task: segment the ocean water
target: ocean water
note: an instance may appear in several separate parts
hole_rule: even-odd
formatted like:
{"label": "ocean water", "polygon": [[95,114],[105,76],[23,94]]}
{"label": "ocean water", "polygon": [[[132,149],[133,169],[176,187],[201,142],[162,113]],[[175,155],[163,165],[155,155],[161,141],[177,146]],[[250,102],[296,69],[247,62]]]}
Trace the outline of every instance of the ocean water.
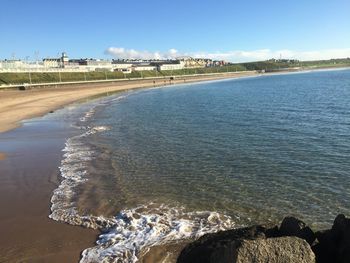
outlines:
{"label": "ocean water", "polygon": [[297,216],[316,229],[329,227],[337,213],[350,214],[350,70],[339,70],[255,77],[181,85],[116,94],[93,102],[74,125],[79,134],[67,140],[61,165],[62,182],[53,194],[51,218],[72,224],[101,229],[103,233],[94,247],[85,249],[81,262],[134,262],[152,246],[198,237],[206,233],[257,223],[278,223],[284,216],[291,215]]}

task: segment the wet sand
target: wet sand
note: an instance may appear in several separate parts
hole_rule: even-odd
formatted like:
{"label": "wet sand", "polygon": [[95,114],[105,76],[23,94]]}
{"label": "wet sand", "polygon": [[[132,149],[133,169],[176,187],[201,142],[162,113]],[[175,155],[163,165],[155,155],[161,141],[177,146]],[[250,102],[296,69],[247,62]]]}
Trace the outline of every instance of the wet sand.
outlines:
{"label": "wet sand", "polygon": [[48,218],[50,210],[50,199],[53,191],[58,185],[59,164],[62,157],[61,150],[64,146],[65,136],[69,135],[65,127],[51,127],[45,128],[46,122],[41,125],[37,126],[28,125],[10,132],[0,134],[1,147],[7,152],[7,158],[0,160],[0,262],[78,262],[82,250],[93,245],[98,235],[97,231],[72,226],[56,222]]}
{"label": "wet sand", "polygon": [[[49,122],[41,119],[28,121],[22,128],[10,130],[19,126],[19,121],[48,113],[70,103],[96,95],[104,93],[164,84],[164,80],[155,83],[149,80],[144,81],[128,82],[116,84],[95,84],[87,87],[73,86],[54,88],[36,89],[25,91],[10,90],[6,91],[0,91],[0,132],[0,160],[0,262],[46,262],[55,263],[78,262],[83,249],[93,246],[100,232],[56,222],[48,218],[50,211],[50,200],[53,191],[59,184],[59,167],[62,156],[65,140],[72,135],[70,129],[62,124],[52,127]],[[153,262],[168,256],[167,249],[161,247],[153,249],[143,258],[141,262]],[[232,75],[221,75],[220,78],[248,76],[257,73],[231,74]],[[185,79],[187,82],[215,79],[213,77]],[[181,83],[186,82],[179,79],[171,83]]]}

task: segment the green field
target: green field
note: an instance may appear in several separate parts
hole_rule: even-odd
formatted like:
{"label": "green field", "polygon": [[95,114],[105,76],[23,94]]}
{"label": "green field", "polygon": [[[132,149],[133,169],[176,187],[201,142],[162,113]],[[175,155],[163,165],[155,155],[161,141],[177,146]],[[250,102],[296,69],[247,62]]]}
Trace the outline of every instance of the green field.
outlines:
{"label": "green field", "polygon": [[265,70],[266,72],[270,72],[298,67],[305,68],[318,68],[341,67],[350,67],[350,58],[345,59],[338,59],[314,61],[295,61],[283,60],[279,61],[273,60],[255,62],[231,64],[226,66],[191,69],[160,71],[150,71],[134,72],[127,74],[120,72],[70,72],[64,72],[60,73],[56,72],[44,73],[0,73],[0,85],[32,83],[45,83],[60,82],[102,80],[121,79],[125,78],[130,79],[134,78],[157,77],[164,77],[186,75],[198,74],[219,73],[252,70]]}

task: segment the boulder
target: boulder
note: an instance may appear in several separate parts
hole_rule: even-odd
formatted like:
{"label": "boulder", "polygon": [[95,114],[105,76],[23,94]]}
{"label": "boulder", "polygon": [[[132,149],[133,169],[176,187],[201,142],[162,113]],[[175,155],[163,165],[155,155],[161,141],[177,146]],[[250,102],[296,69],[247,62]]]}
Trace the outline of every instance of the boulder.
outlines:
{"label": "boulder", "polygon": [[316,235],[318,242],[314,247],[313,245],[313,250],[316,254],[317,262],[322,263],[334,262],[339,263],[346,263],[350,262],[350,219],[345,217],[342,213],[336,217],[336,218],[331,229],[329,230],[320,231],[316,232]]}
{"label": "boulder", "polygon": [[296,263],[294,262],[303,263],[315,263],[315,256],[309,244],[304,240],[297,237],[292,237],[283,237],[262,239],[250,240],[244,240],[237,249],[237,254],[236,263]]}
{"label": "boulder", "polygon": [[187,245],[181,252],[177,260],[178,263],[188,263],[225,262],[235,262],[237,255],[235,252],[237,247],[239,246],[243,239],[248,239],[265,238],[265,228],[261,226],[254,226],[245,228],[234,229],[211,234],[207,234],[203,236],[197,240]]}
{"label": "boulder", "polygon": [[177,261],[179,263],[248,263],[252,262],[256,263],[269,262],[273,263],[282,262],[288,262],[315,263],[315,257],[309,245],[306,241],[296,237],[288,237],[266,238],[265,233],[271,231],[261,226],[254,226],[252,227],[225,231],[214,234],[209,234],[190,244],[183,249]]}
{"label": "boulder", "polygon": [[349,263],[350,261],[350,219],[345,217],[343,214],[341,214],[337,216],[335,220],[331,231],[334,232],[335,238],[336,243],[337,241],[336,259],[341,263]]}
{"label": "boulder", "polygon": [[313,231],[302,221],[296,218],[292,217],[285,217],[283,220],[279,229],[279,236],[293,236],[301,238],[305,240],[311,245],[312,245],[316,238],[316,237]]}
{"label": "boulder", "polygon": [[248,263],[252,262],[256,263],[265,262],[273,263],[276,262],[294,262],[341,263],[350,263],[350,219],[341,214],[335,218],[332,228],[314,233],[305,223],[298,219],[293,217],[285,217],[279,227],[267,228],[263,226],[256,226],[219,232],[214,234],[208,234],[186,246],[181,252],[177,260],[178,263]]}

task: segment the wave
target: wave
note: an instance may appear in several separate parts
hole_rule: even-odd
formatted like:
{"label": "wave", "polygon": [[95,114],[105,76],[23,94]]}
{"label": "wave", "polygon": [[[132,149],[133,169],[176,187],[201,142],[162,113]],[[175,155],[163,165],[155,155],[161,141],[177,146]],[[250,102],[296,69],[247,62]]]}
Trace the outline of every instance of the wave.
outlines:
{"label": "wave", "polygon": [[142,206],[132,209],[122,211],[113,219],[114,225],[105,233],[99,236],[99,240],[97,242],[97,246],[83,250],[81,263],[102,262],[137,262],[138,256],[152,246],[165,244],[171,241],[177,241],[192,238],[198,238],[207,233],[215,232],[234,227],[233,221],[228,217],[215,212],[185,212],[185,208],[171,208],[164,205],[152,205]]}
{"label": "wave", "polygon": [[[95,229],[103,231],[96,243],[95,247],[84,249],[80,263],[103,262],[136,262],[139,255],[152,246],[164,244],[173,241],[191,238],[198,238],[204,234],[234,227],[234,221],[229,217],[215,212],[203,211],[189,212],[183,207],[169,207],[163,204],[155,204],[141,205],[135,208],[122,210],[114,217],[109,217],[79,214],[75,201],[76,188],[87,181],[88,165],[97,155],[92,146],[84,142],[84,138],[102,132],[108,131],[111,127],[105,126],[95,126],[81,125],[80,127],[84,132],[79,135],[69,138],[66,142],[60,168],[62,180],[58,188],[54,190],[51,200],[51,213],[49,217],[54,220]],[[83,125],[94,115],[96,110],[93,106],[80,120]]]}

